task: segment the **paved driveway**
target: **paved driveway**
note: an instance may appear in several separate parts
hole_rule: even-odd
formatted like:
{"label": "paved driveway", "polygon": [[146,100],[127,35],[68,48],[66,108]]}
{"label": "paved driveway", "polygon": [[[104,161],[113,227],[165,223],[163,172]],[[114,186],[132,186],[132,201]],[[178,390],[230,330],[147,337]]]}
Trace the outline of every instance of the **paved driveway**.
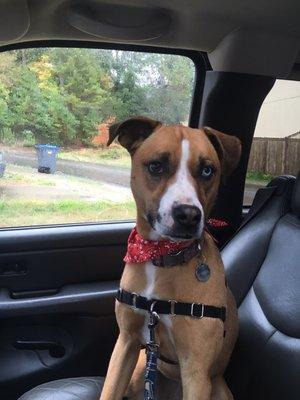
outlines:
{"label": "paved driveway", "polygon": [[[70,175],[91,179],[98,181],[110,183],[119,185],[129,187],[130,183],[130,170],[128,169],[112,166],[103,165],[96,163],[79,162],[68,160],[57,160],[57,171]],[[35,155],[27,152],[5,151],[5,158],[6,162],[18,165],[29,166],[35,168],[37,167],[37,159]]]}

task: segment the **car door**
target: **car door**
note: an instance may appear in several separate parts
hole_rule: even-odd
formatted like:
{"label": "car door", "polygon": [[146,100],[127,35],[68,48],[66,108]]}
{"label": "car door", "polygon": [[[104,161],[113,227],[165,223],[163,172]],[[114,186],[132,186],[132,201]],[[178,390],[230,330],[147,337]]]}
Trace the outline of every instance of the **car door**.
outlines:
{"label": "car door", "polygon": [[84,375],[105,375],[107,364],[117,333],[117,329],[114,314],[114,299],[123,266],[122,257],[125,250],[126,239],[133,223],[113,223],[104,225],[76,226],[10,230],[1,232],[0,255],[0,305],[1,315],[0,352],[1,366],[0,381],[1,393],[6,393],[4,398],[13,399],[36,384],[61,377]]}

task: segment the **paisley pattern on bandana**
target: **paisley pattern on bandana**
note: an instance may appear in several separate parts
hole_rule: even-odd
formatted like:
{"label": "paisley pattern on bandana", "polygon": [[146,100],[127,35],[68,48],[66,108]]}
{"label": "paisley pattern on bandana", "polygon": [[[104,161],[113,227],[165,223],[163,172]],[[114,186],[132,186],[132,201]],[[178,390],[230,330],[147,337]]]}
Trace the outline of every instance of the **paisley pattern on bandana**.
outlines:
{"label": "paisley pattern on bandana", "polygon": [[218,219],[213,218],[209,218],[207,221],[207,224],[211,227],[217,228],[221,228],[229,226],[229,225],[226,221]]}
{"label": "paisley pattern on bandana", "polygon": [[154,259],[158,258],[163,255],[175,253],[191,245],[191,241],[185,241],[173,242],[169,240],[153,241],[142,238],[138,233],[136,227],[131,231],[128,239],[127,252],[123,260],[127,263],[142,263]]}

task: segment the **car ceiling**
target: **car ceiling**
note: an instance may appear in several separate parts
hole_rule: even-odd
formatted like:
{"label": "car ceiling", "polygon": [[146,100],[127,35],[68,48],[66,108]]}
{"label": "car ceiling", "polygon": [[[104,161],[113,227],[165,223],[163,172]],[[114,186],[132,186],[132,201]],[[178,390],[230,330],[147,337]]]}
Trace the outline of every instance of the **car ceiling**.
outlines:
{"label": "car ceiling", "polygon": [[300,4],[299,0],[242,0],[106,0],[0,0],[0,47],[17,43],[46,40],[70,40],[134,44],[181,49],[207,51],[213,70],[269,75],[279,77],[287,77],[294,66],[300,62]]}

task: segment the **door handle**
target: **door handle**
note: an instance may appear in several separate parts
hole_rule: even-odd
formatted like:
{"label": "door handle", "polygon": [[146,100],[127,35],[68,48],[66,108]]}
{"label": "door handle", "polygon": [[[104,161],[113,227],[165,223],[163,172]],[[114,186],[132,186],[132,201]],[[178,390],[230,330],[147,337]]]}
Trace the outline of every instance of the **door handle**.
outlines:
{"label": "door handle", "polygon": [[48,340],[18,340],[14,343],[14,347],[17,349],[24,350],[48,350],[50,355],[51,356],[55,358],[60,358],[64,356],[65,354],[65,349],[59,342]]}
{"label": "door handle", "polygon": [[16,262],[5,262],[0,264],[0,276],[3,277],[9,277],[19,275],[24,275],[27,273],[27,269],[25,263],[26,262],[20,261]]}

